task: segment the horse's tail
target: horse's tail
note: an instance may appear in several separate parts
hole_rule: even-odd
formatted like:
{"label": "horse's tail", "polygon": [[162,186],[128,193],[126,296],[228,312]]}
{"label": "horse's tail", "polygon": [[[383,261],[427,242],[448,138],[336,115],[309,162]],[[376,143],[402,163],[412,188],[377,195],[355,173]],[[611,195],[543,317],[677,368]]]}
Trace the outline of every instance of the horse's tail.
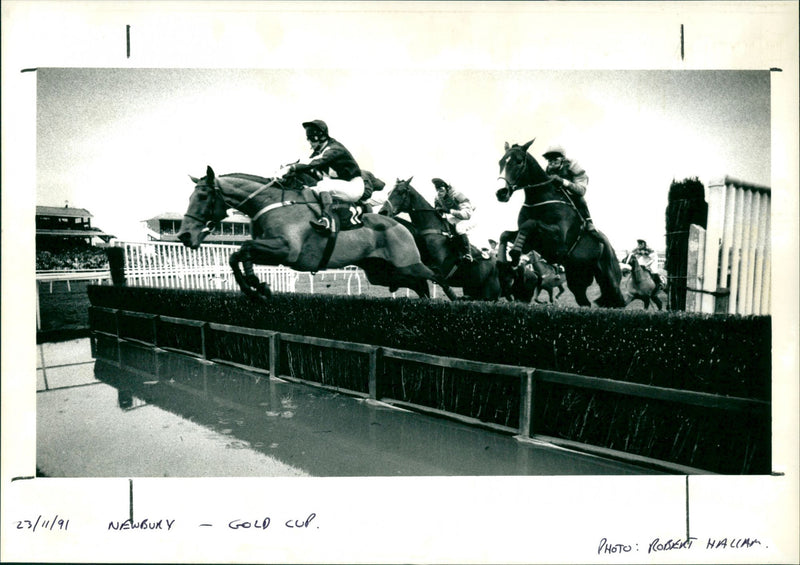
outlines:
{"label": "horse's tail", "polygon": [[599,306],[610,307],[625,307],[625,301],[620,289],[621,273],[621,269],[615,252],[608,238],[603,234],[602,236],[603,242],[600,256],[597,263],[595,277],[601,290],[601,294],[596,301]]}

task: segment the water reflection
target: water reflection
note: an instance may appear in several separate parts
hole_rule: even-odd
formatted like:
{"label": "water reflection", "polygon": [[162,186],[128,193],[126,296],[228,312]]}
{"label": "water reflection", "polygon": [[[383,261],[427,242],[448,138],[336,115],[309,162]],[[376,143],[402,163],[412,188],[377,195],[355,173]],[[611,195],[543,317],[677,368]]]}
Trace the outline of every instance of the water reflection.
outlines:
{"label": "water reflection", "polygon": [[[157,407],[231,439],[225,448],[257,451],[288,465],[316,476],[527,475],[610,474],[639,474],[648,472],[634,466],[518,442],[512,437],[381,405],[329,391],[274,379],[265,374],[207,362],[185,356],[100,337],[95,342],[95,378],[117,389],[117,410],[128,411],[144,406]],[[164,428],[153,433],[176,433]]]}

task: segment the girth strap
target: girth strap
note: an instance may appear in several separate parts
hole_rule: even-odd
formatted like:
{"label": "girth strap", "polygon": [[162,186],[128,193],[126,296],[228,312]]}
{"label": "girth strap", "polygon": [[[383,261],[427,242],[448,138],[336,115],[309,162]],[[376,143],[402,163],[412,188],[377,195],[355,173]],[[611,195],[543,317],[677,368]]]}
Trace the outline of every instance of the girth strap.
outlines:
{"label": "girth strap", "polygon": [[305,203],[307,202],[287,201],[281,201],[269,205],[259,210],[252,218],[253,223],[262,215],[274,209],[301,203]]}
{"label": "girth strap", "polygon": [[438,229],[426,229],[418,232],[420,236],[429,235],[440,235],[450,237],[450,233],[444,230]]}
{"label": "girth strap", "polygon": [[330,233],[327,239],[327,243],[320,261],[315,271],[311,271],[314,276],[318,271],[325,270],[331,257],[333,251],[338,237],[339,229],[339,223],[338,218],[334,213],[330,218],[331,220]]}

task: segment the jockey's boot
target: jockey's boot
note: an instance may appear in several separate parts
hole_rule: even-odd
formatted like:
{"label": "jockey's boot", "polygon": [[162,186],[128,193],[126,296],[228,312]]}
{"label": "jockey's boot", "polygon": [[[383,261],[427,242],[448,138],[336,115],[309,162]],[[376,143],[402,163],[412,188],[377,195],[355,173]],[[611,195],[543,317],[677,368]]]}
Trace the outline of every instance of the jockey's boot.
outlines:
{"label": "jockey's boot", "polygon": [[574,196],[574,202],[576,206],[576,209],[583,221],[583,229],[588,234],[599,238],[599,234],[596,229],[591,218],[585,199],[581,196]]}
{"label": "jockey's boot", "polygon": [[473,262],[473,258],[471,252],[470,243],[467,234],[459,234],[459,246],[461,254],[461,260],[468,262]]}
{"label": "jockey's boot", "polygon": [[590,235],[597,237],[599,237],[599,234],[596,229],[591,218],[584,219],[584,230]]}
{"label": "jockey's boot", "polygon": [[332,227],[332,220],[330,212],[332,207],[333,201],[330,192],[324,191],[326,192],[320,192],[319,197],[322,210],[322,214],[320,218],[310,221],[310,224],[315,230],[324,235],[330,235]]}

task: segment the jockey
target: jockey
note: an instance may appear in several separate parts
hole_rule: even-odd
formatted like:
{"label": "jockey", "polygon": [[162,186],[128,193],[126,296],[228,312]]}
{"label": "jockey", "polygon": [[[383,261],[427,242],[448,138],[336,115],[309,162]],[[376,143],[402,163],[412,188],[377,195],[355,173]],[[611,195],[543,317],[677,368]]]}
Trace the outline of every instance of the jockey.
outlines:
{"label": "jockey", "polygon": [[639,265],[649,273],[651,277],[658,287],[663,287],[662,281],[658,272],[658,259],[657,255],[653,249],[649,248],[645,240],[641,239],[637,239],[637,248],[632,251],[632,255],[636,256]]}
{"label": "jockey", "polygon": [[559,145],[551,145],[543,155],[548,161],[546,171],[553,178],[558,179],[573,201],[579,214],[583,220],[586,231],[593,234],[597,233],[584,198],[589,180],[587,173],[577,162],[566,158],[565,150]]}
{"label": "jockey", "polygon": [[348,202],[357,202],[363,195],[365,186],[361,174],[360,167],[346,147],[329,135],[327,124],[320,119],[302,123],[313,151],[307,162],[289,165],[289,172],[311,170],[320,179],[316,186],[310,187],[313,192],[318,195],[322,206],[322,216],[318,219],[310,222],[312,227],[323,234],[330,234],[332,225],[331,212],[333,196]]}
{"label": "jockey", "polygon": [[433,178],[432,182],[436,188],[437,194],[434,203],[435,208],[449,222],[454,226],[456,233],[459,237],[459,243],[462,261],[472,262],[473,258],[471,253],[468,232],[475,226],[471,220],[474,208],[469,199],[462,193],[454,190],[451,185],[439,178]]}

